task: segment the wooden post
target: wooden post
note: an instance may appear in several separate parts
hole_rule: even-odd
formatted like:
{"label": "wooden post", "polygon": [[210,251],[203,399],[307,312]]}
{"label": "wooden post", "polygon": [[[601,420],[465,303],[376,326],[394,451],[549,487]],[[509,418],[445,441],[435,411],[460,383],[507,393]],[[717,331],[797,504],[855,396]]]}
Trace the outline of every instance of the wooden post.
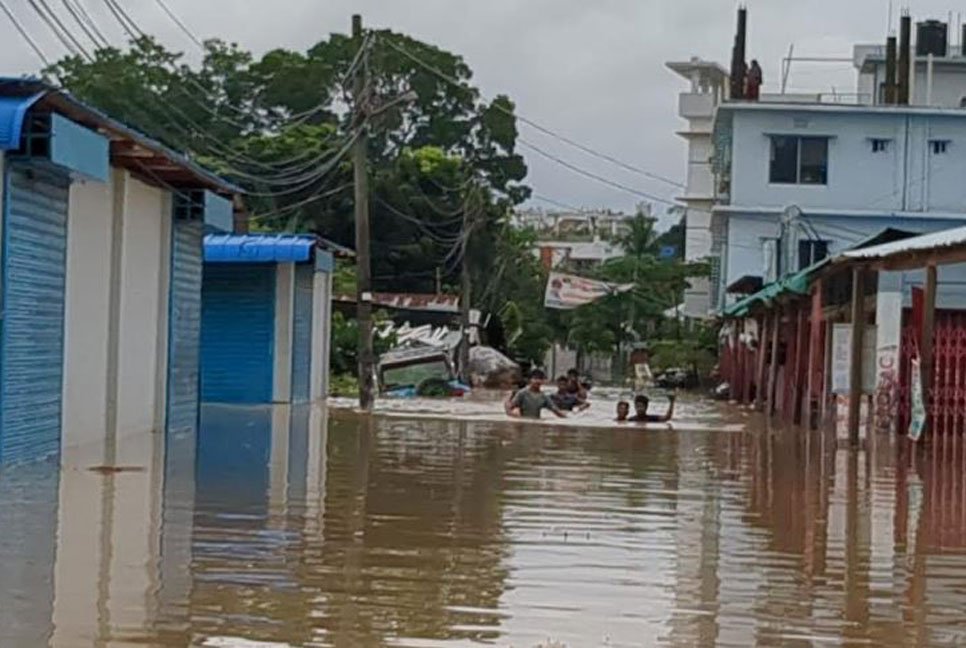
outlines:
{"label": "wooden post", "polygon": [[778,360],[781,320],[781,309],[776,303],[772,319],[772,328],[770,359],[770,364],[768,373],[767,388],[766,412],[770,417],[775,411],[776,387]]}
{"label": "wooden post", "polygon": [[862,398],[863,337],[865,324],[864,299],[865,295],[864,284],[864,269],[856,266],[853,270],[852,302],[851,307],[851,348],[848,417],[848,430],[850,444],[854,447],[859,444],[860,409]]}
{"label": "wooden post", "polygon": [[933,383],[935,310],[937,279],[937,267],[933,264],[926,266],[926,279],[922,320],[922,337],[920,343],[920,356],[923,396],[925,401],[927,416],[926,432],[931,432],[929,423],[933,409],[931,394]]}
{"label": "wooden post", "polygon": [[759,324],[760,336],[757,353],[757,359],[758,365],[756,373],[756,383],[755,406],[758,411],[763,411],[764,409],[766,386],[765,388],[766,376],[766,360],[769,349],[769,321],[767,315],[763,315],[758,320]]}
{"label": "wooden post", "polygon": [[794,422],[794,397],[797,391],[795,386],[797,382],[798,354],[800,333],[799,328],[799,306],[793,302],[790,309],[788,326],[789,334],[787,338],[784,370],[783,393],[781,403],[782,422],[787,424]]}
{"label": "wooden post", "polygon": [[812,414],[812,403],[818,399],[821,392],[820,368],[824,357],[821,334],[822,318],[822,280],[817,280],[812,289],[809,337],[809,353],[806,382],[805,413],[806,424],[811,428],[813,419]]}
{"label": "wooden post", "polygon": [[732,322],[733,327],[731,344],[730,345],[729,375],[728,380],[731,392],[730,399],[737,400],[737,385],[739,384],[741,372],[740,369],[741,364],[740,349],[739,319]]}
{"label": "wooden post", "polygon": [[744,403],[745,399],[744,388],[746,383],[745,376],[747,369],[747,359],[745,351],[745,346],[742,340],[742,335],[744,328],[744,319],[741,319],[736,322],[736,335],[735,335],[737,354],[737,358],[736,377],[732,387],[732,399],[739,403]]}
{"label": "wooden post", "polygon": [[804,374],[809,343],[808,326],[807,302],[802,302],[800,306],[798,316],[797,339],[796,337],[797,350],[795,355],[791,420],[796,425],[801,423],[802,419],[801,414],[802,410],[801,403],[805,390],[803,381],[808,379]]}

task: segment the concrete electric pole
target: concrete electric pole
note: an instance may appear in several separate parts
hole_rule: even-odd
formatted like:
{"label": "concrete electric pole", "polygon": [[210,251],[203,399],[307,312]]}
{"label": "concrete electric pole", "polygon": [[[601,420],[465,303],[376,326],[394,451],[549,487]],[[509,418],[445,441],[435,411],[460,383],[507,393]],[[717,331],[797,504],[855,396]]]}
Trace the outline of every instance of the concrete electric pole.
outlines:
{"label": "concrete electric pole", "polygon": [[[357,318],[359,331],[358,354],[359,405],[363,410],[371,411],[374,401],[374,365],[371,278],[369,207],[367,159],[367,118],[364,95],[367,91],[368,71],[364,60],[365,52],[360,52],[360,67],[356,72],[353,87],[353,97],[354,123],[357,130],[353,153],[354,179],[356,266],[357,278]],[[366,47],[361,15],[352,15],[352,35],[359,48]]]}

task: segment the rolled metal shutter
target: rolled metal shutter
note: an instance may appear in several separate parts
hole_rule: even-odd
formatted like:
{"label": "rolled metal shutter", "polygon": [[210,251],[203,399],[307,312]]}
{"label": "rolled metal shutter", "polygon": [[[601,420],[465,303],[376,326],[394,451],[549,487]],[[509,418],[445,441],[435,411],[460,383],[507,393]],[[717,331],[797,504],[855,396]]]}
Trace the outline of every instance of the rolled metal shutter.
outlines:
{"label": "rolled metal shutter", "polygon": [[296,266],[293,314],[292,377],[292,403],[304,403],[310,401],[311,385],[312,339],[314,287],[313,288],[314,268],[311,264],[301,264]]}
{"label": "rolled metal shutter", "polygon": [[0,462],[12,462],[36,459],[57,454],[60,448],[63,370],[67,216],[69,196],[69,179],[63,174],[10,161],[5,174],[5,200],[3,238],[3,313],[0,340]]}
{"label": "rolled metal shutter", "polygon": [[272,403],[275,293],[275,264],[209,264],[204,266],[202,296],[202,331],[201,370],[202,400],[208,402],[237,403]]}
{"label": "rolled metal shutter", "polygon": [[175,219],[172,236],[170,305],[169,312],[169,352],[167,398],[167,429],[169,433],[196,432],[198,423],[199,407],[201,323],[202,259],[203,223],[198,220]]}

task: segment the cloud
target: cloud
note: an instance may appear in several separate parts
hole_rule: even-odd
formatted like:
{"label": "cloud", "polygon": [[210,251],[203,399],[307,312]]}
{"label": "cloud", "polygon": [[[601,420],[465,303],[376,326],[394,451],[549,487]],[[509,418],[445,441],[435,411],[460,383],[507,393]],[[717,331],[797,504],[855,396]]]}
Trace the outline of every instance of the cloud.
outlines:
{"label": "cloud", "polygon": [[[676,114],[677,94],[686,88],[684,82],[666,69],[663,63],[696,55],[728,64],[734,29],[736,2],[721,0],[462,0],[203,0],[166,0],[199,35],[235,41],[258,52],[278,47],[304,49],[332,31],[348,31],[351,13],[361,13],[369,26],[393,28],[462,55],[475,72],[475,81],[487,95],[509,93],[522,114],[593,147],[664,176],[683,180],[686,170],[685,143],[673,133],[684,125]],[[781,59],[792,42],[798,55],[849,57],[853,43],[885,41],[888,3],[884,0],[749,0],[749,55],[763,62],[767,90],[778,89]],[[537,192],[569,204],[630,210],[639,199],[603,186],[530,154],[530,183]],[[522,126],[523,135],[570,161],[626,184],[670,198],[676,195],[672,188],[621,170],[542,137]],[[799,64],[793,68],[789,87],[814,91],[849,91],[854,85],[854,72],[846,65]],[[189,51],[193,45],[159,9],[154,0],[128,0],[124,3],[146,31],[156,33],[167,45]],[[7,74],[36,70],[36,58],[0,14],[0,54]],[[27,3],[13,1],[12,6],[52,56],[59,51],[41,22],[30,15]],[[945,17],[951,5],[932,0],[910,2],[915,18]],[[100,2],[81,0],[118,39],[120,35]]]}

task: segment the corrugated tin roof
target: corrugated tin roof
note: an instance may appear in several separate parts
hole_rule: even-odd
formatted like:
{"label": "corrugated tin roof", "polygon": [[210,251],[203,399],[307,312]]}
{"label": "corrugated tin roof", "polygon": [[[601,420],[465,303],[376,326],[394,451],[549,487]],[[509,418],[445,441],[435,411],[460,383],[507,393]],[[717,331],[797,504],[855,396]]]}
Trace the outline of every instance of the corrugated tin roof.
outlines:
{"label": "corrugated tin roof", "polygon": [[844,252],[841,256],[848,259],[856,259],[869,260],[889,257],[897,254],[946,248],[961,245],[966,245],[966,226],[964,226],[912,237],[901,240]]}
{"label": "corrugated tin roof", "polygon": [[[220,192],[232,194],[244,193],[243,189],[195,163],[184,154],[174,150],[156,140],[145,135],[109,116],[100,110],[78,99],[69,93],[40,79],[26,78],[0,77],[0,95],[14,102],[32,99],[28,109],[39,102],[43,108],[57,111],[89,128],[107,133],[112,141],[123,140],[155,154],[167,163],[173,163],[175,168],[184,172],[185,179]],[[133,170],[137,171],[142,167],[150,167],[151,159],[135,156],[137,164]],[[19,148],[19,131],[17,142],[12,148]],[[112,147],[112,157],[123,157],[116,154]],[[160,175],[159,171],[152,171],[153,175]]]}
{"label": "corrugated tin roof", "polygon": [[20,148],[21,133],[23,124],[27,111],[42,95],[41,93],[27,96],[0,96],[0,150],[14,150]]}
{"label": "corrugated tin roof", "polygon": [[310,234],[270,234],[222,235],[212,234],[204,237],[204,261],[212,263],[257,263],[280,262],[306,262],[312,259],[313,250],[318,244],[317,236]]}

